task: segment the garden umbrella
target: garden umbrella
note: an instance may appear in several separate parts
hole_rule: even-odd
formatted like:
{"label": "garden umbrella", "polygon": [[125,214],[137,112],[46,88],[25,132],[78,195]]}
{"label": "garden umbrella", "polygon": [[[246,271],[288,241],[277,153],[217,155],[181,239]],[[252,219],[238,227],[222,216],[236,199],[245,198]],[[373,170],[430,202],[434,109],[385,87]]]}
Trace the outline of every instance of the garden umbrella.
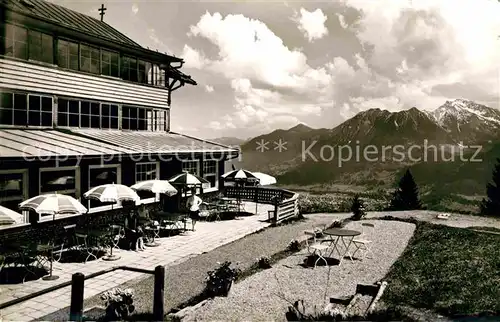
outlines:
{"label": "garden umbrella", "polygon": [[0,207],[0,225],[9,225],[18,223],[22,223],[23,219],[23,215],[20,214],[8,208],[1,206]]}
{"label": "garden umbrella", "polygon": [[98,186],[91,189],[84,194],[84,198],[97,200],[101,202],[108,202],[131,201],[137,201],[141,199],[134,190],[127,186],[113,183],[114,184],[107,184]]}
{"label": "garden umbrella", "polygon": [[[71,196],[54,193],[52,194],[45,194],[34,197],[20,203],[19,208],[22,210],[32,210],[39,214],[49,214],[53,215],[53,220],[55,220],[55,214],[72,214],[70,213],[78,214],[86,213],[87,209],[77,200]],[[47,280],[55,280],[60,277],[53,275],[53,271],[52,267],[53,263],[53,252],[51,252],[50,267],[50,274],[42,279]]]}
{"label": "garden umbrella", "polygon": [[[251,172],[247,170],[241,169],[235,169],[233,170],[228,172],[222,175],[222,177],[225,181],[234,182],[238,185],[240,185],[247,182],[258,182],[258,178]],[[240,191],[238,188],[238,201],[240,201]],[[242,203],[238,202],[238,206]]]}
{"label": "garden umbrella", "polygon": [[[206,183],[210,183],[209,181],[201,177],[194,174],[192,174],[186,171],[184,171],[180,174],[175,175],[168,180],[171,184],[173,184],[177,185],[181,187],[191,187],[202,186],[202,184]],[[179,197],[178,202],[179,202],[178,206],[180,207],[180,203],[181,199]],[[180,196],[182,196],[181,193]]]}
{"label": "garden umbrella", "polygon": [[30,210],[34,211],[39,214],[49,214],[54,216],[57,214],[69,214],[86,213],[87,209],[76,199],[71,196],[60,194],[54,193],[52,194],[46,194],[37,196],[29,199],[20,203],[19,208],[22,210]]}
{"label": "garden umbrella", "polygon": [[209,183],[209,181],[199,176],[190,173],[185,171],[183,173],[175,175],[168,180],[170,183],[179,185],[188,186],[192,186],[201,185],[204,183]]}
{"label": "garden umbrella", "polygon": [[239,181],[243,182],[248,181],[257,181],[258,179],[253,173],[247,170],[241,169],[237,169],[228,172],[222,175],[222,178],[227,181]]}
{"label": "garden umbrella", "polygon": [[264,173],[258,172],[253,172],[253,175],[258,178],[259,184],[259,185],[264,186],[276,184],[276,178],[270,175]]}
{"label": "garden umbrella", "polygon": [[160,180],[157,179],[153,180],[149,180],[136,183],[131,188],[137,191],[149,191],[153,193],[166,194],[164,195],[171,196],[177,194],[177,189],[171,185],[169,181],[165,180]]}

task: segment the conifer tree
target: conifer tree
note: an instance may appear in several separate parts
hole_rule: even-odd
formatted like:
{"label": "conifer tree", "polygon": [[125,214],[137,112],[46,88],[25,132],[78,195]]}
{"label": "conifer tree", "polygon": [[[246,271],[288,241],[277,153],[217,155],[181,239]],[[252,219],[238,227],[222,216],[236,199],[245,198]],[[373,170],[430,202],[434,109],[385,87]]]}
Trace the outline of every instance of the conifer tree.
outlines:
{"label": "conifer tree", "polygon": [[500,159],[497,159],[497,163],[494,168],[492,176],[492,182],[488,183],[486,191],[487,197],[482,200],[481,209],[481,215],[488,216],[500,216]]}
{"label": "conifer tree", "polygon": [[390,205],[390,210],[396,211],[411,210],[415,210],[422,209],[422,205],[419,196],[419,192],[418,187],[409,169],[407,169],[405,173],[399,182],[398,187],[394,193]]}

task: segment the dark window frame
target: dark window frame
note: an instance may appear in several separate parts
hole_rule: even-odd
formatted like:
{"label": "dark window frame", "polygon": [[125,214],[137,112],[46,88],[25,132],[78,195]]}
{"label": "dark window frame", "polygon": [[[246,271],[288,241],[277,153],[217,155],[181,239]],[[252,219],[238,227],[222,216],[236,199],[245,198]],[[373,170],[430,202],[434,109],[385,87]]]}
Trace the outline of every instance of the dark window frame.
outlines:
{"label": "dark window frame", "polygon": [[[28,61],[34,61],[54,65],[55,56],[54,39],[55,38],[53,34],[50,34],[30,28],[26,28],[28,29]],[[31,41],[32,39],[32,33],[37,33],[40,38],[40,54],[39,52],[40,57],[34,57],[33,51],[33,45]],[[48,50],[44,44],[44,37],[49,37],[50,42],[50,55],[46,54],[46,50]],[[50,61],[49,61],[43,59],[50,57]]]}
{"label": "dark window frame", "polygon": [[[101,46],[100,51],[101,52],[100,59],[100,64],[101,66],[100,75],[112,77],[120,78],[121,72],[120,73],[121,67],[121,56],[120,52],[107,49],[108,48],[102,48]],[[104,54],[107,53],[111,54],[109,63],[107,61],[106,64],[109,64],[109,73],[103,73],[104,66],[103,54]],[[116,67],[117,71],[116,70],[116,75],[113,75],[111,66],[113,65],[112,62],[112,54],[115,54],[117,59],[117,63]]]}
{"label": "dark window frame", "polygon": [[[57,40],[58,45],[57,46],[57,66],[63,69],[73,71],[80,71],[81,60],[80,57],[80,43],[77,41],[62,37],[58,37]],[[60,57],[62,56],[59,54],[59,50],[60,46],[64,43],[68,44],[67,45],[66,55],[67,55],[65,64],[62,67],[61,62],[62,64]],[[76,45],[77,47],[77,53],[76,55],[71,53],[71,44]],[[77,57],[77,61],[72,63],[71,57]],[[73,64],[77,68],[72,68]]]}
{"label": "dark window frame", "polygon": [[[101,54],[102,48],[98,46],[96,46],[83,42],[79,42],[79,70],[83,72],[96,75],[100,75],[101,73],[102,58]],[[92,66],[92,61],[96,59],[94,59],[94,55],[97,55],[98,59],[97,58],[98,63],[96,71],[93,71]],[[83,46],[84,47],[87,47],[89,52],[89,57],[85,57],[81,54],[84,50]],[[88,70],[84,68],[84,59],[88,59],[89,61]],[[93,52],[96,51],[98,52]]]}
{"label": "dark window frame", "polygon": [[[54,96],[38,93],[31,93],[7,89],[0,91],[0,97],[5,94],[10,96],[10,108],[3,107],[0,101],[0,109],[10,111],[10,122],[1,122],[0,126],[27,127],[48,128],[52,128],[54,125]],[[34,103],[34,97],[39,100],[38,109],[32,110],[29,105]],[[38,121],[36,124],[32,124],[34,118],[32,117],[37,114]],[[20,99],[20,103],[16,102]],[[46,101],[50,99],[50,103]],[[44,107],[44,102],[47,104]],[[32,119],[30,121],[30,115]]]}

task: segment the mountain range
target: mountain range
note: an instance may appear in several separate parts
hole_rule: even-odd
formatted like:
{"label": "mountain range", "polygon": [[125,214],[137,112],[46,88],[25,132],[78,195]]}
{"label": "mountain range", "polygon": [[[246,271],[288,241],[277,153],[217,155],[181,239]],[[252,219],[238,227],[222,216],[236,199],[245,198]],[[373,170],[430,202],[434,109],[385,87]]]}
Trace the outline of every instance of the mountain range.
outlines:
{"label": "mountain range", "polygon": [[[491,170],[496,158],[500,156],[500,111],[465,99],[456,99],[445,103],[433,111],[423,111],[414,107],[400,112],[391,112],[379,109],[371,109],[361,112],[332,129],[313,129],[301,123],[287,130],[280,129],[248,140],[241,145],[242,161],[239,167],[266,172],[278,177],[278,182],[289,185],[317,185],[342,184],[381,187],[391,186],[402,170],[409,167],[414,171],[417,182],[434,191],[440,190],[439,195],[455,194],[479,195],[484,194],[485,185],[491,177]],[[353,155],[348,161],[349,149]],[[475,162],[481,158],[482,162]]]}

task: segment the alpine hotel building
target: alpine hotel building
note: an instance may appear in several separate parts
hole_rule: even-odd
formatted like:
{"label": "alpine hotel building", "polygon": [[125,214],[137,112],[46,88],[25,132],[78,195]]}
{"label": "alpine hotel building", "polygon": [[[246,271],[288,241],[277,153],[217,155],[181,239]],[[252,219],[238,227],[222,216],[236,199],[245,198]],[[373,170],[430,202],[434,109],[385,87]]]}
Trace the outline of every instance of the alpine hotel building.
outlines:
{"label": "alpine hotel building", "polygon": [[[182,59],[144,48],[104,22],[43,0],[0,0],[0,204],[17,211],[20,202],[36,195],[53,192],[71,195],[82,200],[82,193],[95,186],[108,183],[120,183],[129,186],[139,181],[158,178],[167,179],[184,170],[197,174],[209,180],[210,184],[203,187],[203,192],[217,191],[225,160],[238,156],[239,150],[170,131],[170,113],[172,92],[185,85],[197,85],[192,78],[180,71],[183,64]],[[110,209],[111,205],[104,205],[83,200],[91,214]],[[151,195],[141,194],[141,203],[152,203],[158,200]],[[30,215],[25,218],[26,222],[53,220],[52,216],[34,218]]]}

